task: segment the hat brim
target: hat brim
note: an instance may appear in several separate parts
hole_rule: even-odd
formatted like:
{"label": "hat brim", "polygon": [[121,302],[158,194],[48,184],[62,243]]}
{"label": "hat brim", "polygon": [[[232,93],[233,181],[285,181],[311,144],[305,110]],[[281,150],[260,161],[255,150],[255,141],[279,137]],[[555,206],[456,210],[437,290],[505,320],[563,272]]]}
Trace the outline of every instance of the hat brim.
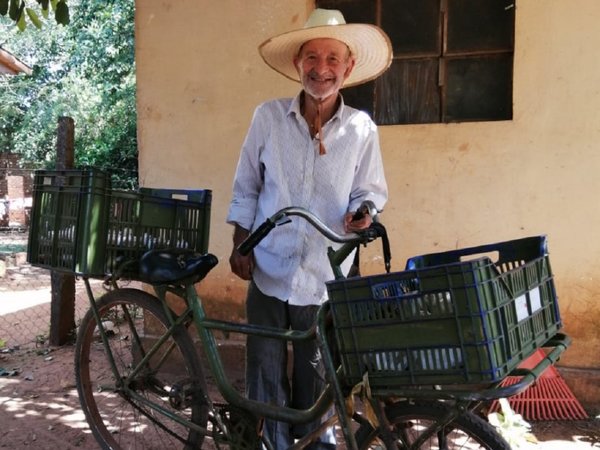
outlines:
{"label": "hat brim", "polygon": [[392,47],[388,37],[380,28],[369,24],[342,24],[336,25],[320,26],[296,30],[282,34],[267,40],[259,46],[259,52],[266,64],[289,79],[300,82],[298,73],[293,63],[294,58],[303,44],[310,40],[320,38],[331,38],[346,43],[349,47],[356,61],[353,70],[350,75],[345,81],[343,87],[349,87],[367,82],[378,77],[390,66],[392,59]]}

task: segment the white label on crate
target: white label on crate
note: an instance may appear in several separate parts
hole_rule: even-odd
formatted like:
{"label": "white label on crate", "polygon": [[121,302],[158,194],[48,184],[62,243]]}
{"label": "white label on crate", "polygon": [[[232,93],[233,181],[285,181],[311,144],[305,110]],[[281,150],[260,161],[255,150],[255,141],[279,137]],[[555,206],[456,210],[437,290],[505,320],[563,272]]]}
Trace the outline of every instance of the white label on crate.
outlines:
{"label": "white label on crate", "polygon": [[536,288],[529,291],[529,295],[532,314],[541,309],[542,309],[541,299],[540,292],[538,287],[536,287]]}
{"label": "white label on crate", "polygon": [[529,317],[529,311],[528,311],[526,295],[524,294],[515,299],[515,305],[516,309],[517,321],[519,322]]}

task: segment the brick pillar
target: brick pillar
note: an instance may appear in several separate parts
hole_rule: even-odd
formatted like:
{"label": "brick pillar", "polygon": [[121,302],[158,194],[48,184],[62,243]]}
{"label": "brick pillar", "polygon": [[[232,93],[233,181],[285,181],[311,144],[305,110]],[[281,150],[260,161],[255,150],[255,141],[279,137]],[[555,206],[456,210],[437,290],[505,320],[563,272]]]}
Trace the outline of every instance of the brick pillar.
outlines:
{"label": "brick pillar", "polygon": [[24,207],[25,203],[24,180],[22,175],[7,175],[7,189],[8,197],[10,201],[8,223],[15,223],[23,226],[26,224]]}

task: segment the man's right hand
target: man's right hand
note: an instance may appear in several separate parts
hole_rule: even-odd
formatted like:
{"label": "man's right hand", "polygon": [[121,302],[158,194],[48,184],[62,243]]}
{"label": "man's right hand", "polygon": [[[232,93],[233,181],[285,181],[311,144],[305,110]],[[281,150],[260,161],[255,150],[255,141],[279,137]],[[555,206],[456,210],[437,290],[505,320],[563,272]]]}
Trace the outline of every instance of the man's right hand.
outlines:
{"label": "man's right hand", "polygon": [[232,272],[242,279],[245,280],[250,280],[253,272],[255,263],[253,253],[252,251],[248,255],[244,256],[238,252],[237,247],[247,238],[250,233],[249,231],[236,224],[235,227],[233,239],[233,249],[229,261]]}
{"label": "man's right hand", "polygon": [[254,267],[254,258],[252,252],[246,256],[242,256],[237,250],[237,246],[235,246],[233,250],[229,260],[232,272],[244,280],[250,280]]}

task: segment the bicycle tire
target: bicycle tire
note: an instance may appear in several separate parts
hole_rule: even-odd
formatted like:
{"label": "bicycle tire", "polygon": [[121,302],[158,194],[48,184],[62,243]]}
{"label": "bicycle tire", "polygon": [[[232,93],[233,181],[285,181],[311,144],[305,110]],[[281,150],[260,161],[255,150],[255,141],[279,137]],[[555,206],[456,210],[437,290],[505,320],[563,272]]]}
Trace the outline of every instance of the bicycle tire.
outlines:
{"label": "bicycle tire", "polygon": [[[95,438],[103,449],[115,449],[136,448],[153,449],[200,448],[204,438],[203,434],[191,430],[153,409],[149,409],[143,402],[130,395],[132,391],[146,399],[156,402],[169,413],[178,415],[202,427],[206,427],[208,412],[206,397],[206,384],[199,357],[191,338],[183,325],[178,326],[156,355],[148,361],[129,385],[129,391],[120,385],[131,372],[133,364],[141,360],[141,355],[146,354],[150,347],[169,325],[165,308],[157,298],[143,291],[135,289],[118,289],[105,294],[96,303],[102,322],[109,331],[108,342],[119,376],[113,375],[107,352],[97,331],[96,320],[91,308],[82,319],[78,332],[75,355],[76,384],[82,409]],[[125,310],[130,314],[128,321]]]}
{"label": "bicycle tire", "polygon": [[[440,402],[414,403],[403,401],[389,405],[385,409],[385,414],[392,428],[391,433],[395,440],[394,444],[396,448],[410,450],[414,449],[425,450],[433,449],[448,450],[462,449],[501,450],[511,450],[510,445],[498,434],[493,426],[471,412],[464,412],[457,417],[443,429],[443,433],[438,433],[416,448],[413,444],[425,428],[446,415],[451,406]],[[359,450],[365,449],[386,448],[386,445],[381,446],[385,439],[380,427],[375,429],[367,423],[363,423],[357,431],[355,435]],[[387,448],[395,448],[391,444]]]}

